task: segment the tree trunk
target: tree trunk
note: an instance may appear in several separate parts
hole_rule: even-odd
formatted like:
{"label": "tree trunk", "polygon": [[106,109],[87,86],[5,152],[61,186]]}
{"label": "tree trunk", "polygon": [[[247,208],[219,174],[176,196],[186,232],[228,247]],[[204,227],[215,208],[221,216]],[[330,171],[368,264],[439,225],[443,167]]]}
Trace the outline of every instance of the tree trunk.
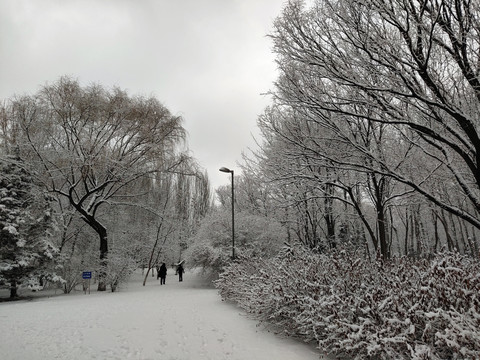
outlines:
{"label": "tree trunk", "polygon": [[327,229],[327,240],[329,249],[332,249],[336,247],[335,224],[335,220],[333,208],[333,198],[335,190],[333,185],[329,184],[326,184],[325,187],[324,210],[325,212],[324,218],[326,223]]}
{"label": "tree trunk", "polygon": [[106,291],[106,280],[105,282],[106,274],[107,259],[108,251],[108,245],[107,232],[104,227],[100,225],[101,227],[98,232],[100,239],[100,261],[99,280],[98,284],[97,291]]}
{"label": "tree trunk", "polygon": [[12,280],[10,284],[10,298],[12,299],[18,297],[17,289],[18,289],[16,280]]}
{"label": "tree trunk", "polygon": [[386,221],[385,214],[385,210],[383,204],[379,201],[377,205],[377,216],[378,232],[380,244],[380,248],[381,254],[385,259],[389,259],[390,255],[388,250],[387,237]]}
{"label": "tree trunk", "polygon": [[472,257],[476,257],[475,249],[474,249],[473,245],[472,238],[469,233],[467,225],[463,222],[460,223],[463,225],[465,233],[466,233],[466,240],[468,244],[469,248],[469,251]]}
{"label": "tree trunk", "polygon": [[[376,253],[378,250],[378,241],[376,236],[368,221],[363,212],[360,201],[357,201],[357,198],[356,198],[352,187],[348,187],[350,188],[347,188],[347,192],[355,209],[368,233],[374,246],[374,249]],[[367,244],[367,248],[368,246],[368,239],[367,241],[365,234],[365,241]],[[356,194],[361,193],[357,189]]]}
{"label": "tree trunk", "polygon": [[74,207],[82,216],[82,220],[84,221],[98,234],[100,242],[100,267],[98,273],[98,286],[97,291],[106,291],[106,281],[105,283],[107,261],[108,249],[108,241],[107,230],[104,225],[98,221],[92,213],[87,212],[80,204],[75,202],[73,195],[73,189],[71,189],[70,194],[69,201]]}
{"label": "tree trunk", "polygon": [[394,232],[396,232],[396,230],[394,224],[393,216],[392,211],[392,207],[389,207],[388,210],[388,219],[390,226],[389,225],[388,240],[388,252],[390,255],[391,257],[392,252],[392,248],[394,236]]}
{"label": "tree trunk", "polygon": [[409,256],[409,248],[408,243],[410,227],[409,217],[409,213],[408,208],[405,208],[405,235],[404,246],[405,256]]}
{"label": "tree trunk", "polygon": [[454,246],[447,221],[446,217],[445,219],[445,214],[443,209],[441,209],[441,216],[438,217],[442,224],[443,225],[446,236],[447,244],[448,251],[453,251]]}
{"label": "tree trunk", "polygon": [[419,204],[418,206],[412,206],[412,232],[414,232],[416,241],[416,254],[418,258],[422,256],[424,252],[423,249],[423,244],[424,240],[422,236],[421,225],[419,208]]}
{"label": "tree trunk", "polygon": [[434,237],[435,239],[434,244],[433,251],[435,254],[438,250],[439,241],[438,226],[438,216],[435,211],[432,210],[432,218],[434,226]]}
{"label": "tree trunk", "polygon": [[448,218],[450,222],[451,228],[451,230],[453,234],[453,239],[455,242],[456,251],[463,253],[463,249],[461,249],[459,241],[459,236],[456,228],[455,221],[452,214],[450,213],[448,213]]}
{"label": "tree trunk", "polygon": [[476,238],[476,229],[473,225],[472,227],[472,242],[474,247],[475,255],[474,257],[480,257],[479,250]]}

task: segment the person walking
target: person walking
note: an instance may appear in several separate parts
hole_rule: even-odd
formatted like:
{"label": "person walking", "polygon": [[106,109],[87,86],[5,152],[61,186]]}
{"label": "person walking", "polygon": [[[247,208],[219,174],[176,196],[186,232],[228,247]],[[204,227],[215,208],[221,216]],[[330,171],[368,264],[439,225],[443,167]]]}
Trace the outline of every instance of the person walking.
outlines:
{"label": "person walking", "polygon": [[167,273],[167,269],[165,263],[162,263],[162,264],[159,269],[158,274],[160,278],[160,285],[166,284],[165,283],[165,281]]}
{"label": "person walking", "polygon": [[177,272],[179,276],[179,281],[181,282],[183,281],[183,277],[184,269],[182,265],[183,264],[180,264],[177,269]]}

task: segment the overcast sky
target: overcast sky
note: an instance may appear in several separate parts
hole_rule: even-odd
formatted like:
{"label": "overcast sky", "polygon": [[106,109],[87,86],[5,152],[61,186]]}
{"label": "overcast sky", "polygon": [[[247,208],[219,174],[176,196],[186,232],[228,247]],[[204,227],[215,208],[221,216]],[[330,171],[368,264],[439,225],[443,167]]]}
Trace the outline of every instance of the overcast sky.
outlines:
{"label": "overcast sky", "polygon": [[273,21],[280,13],[286,0],[0,0],[0,99],[8,98],[15,94],[34,93],[43,85],[65,75],[78,79],[84,85],[94,82],[110,87],[116,85],[132,94],[152,95],[158,98],[172,113],[183,116],[190,149],[202,167],[207,170],[214,187],[230,183],[229,175],[218,171],[221,166],[237,169],[236,163],[241,160],[241,152],[254,145],[252,134],[257,135],[256,119],[270,100],[261,94],[271,89],[277,74],[271,42],[266,36],[271,30]]}

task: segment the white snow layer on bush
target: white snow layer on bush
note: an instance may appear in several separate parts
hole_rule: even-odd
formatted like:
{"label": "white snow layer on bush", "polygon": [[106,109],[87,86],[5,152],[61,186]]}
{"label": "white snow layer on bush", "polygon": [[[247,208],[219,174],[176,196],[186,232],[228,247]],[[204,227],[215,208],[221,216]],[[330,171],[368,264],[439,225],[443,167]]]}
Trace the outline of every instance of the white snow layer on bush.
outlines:
{"label": "white snow layer on bush", "polygon": [[305,251],[297,251],[271,260],[241,258],[229,266],[216,283],[223,298],[234,301],[261,321],[272,325],[286,334],[300,337],[307,341],[316,341],[323,351],[358,359],[373,357],[388,359],[459,359],[480,357],[480,265],[477,260],[454,254],[441,254],[431,261],[415,261],[404,258],[387,261],[368,262],[347,251],[340,251],[327,255],[315,255]]}
{"label": "white snow layer on bush", "polygon": [[8,232],[13,235],[18,235],[18,231],[17,230],[13,225],[9,224],[3,228],[3,230]]}

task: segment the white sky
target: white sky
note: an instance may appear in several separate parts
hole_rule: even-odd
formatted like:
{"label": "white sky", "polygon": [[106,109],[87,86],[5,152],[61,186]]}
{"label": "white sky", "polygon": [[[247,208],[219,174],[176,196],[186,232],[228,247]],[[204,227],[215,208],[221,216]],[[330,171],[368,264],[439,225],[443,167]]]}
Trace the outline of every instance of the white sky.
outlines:
{"label": "white sky", "polygon": [[286,0],[29,0],[0,0],[0,99],[8,98],[15,94],[34,93],[40,86],[66,75],[76,78],[83,84],[94,82],[110,87],[116,85],[132,94],[152,95],[158,98],[171,112],[184,118],[184,126],[189,134],[188,142],[193,155],[208,172],[213,186],[229,184],[230,176],[217,170],[222,166],[236,169],[236,163],[241,160],[241,153],[254,145],[252,134],[257,134],[256,120],[270,100],[261,94],[271,89],[276,78],[276,69],[271,41],[265,36],[271,31],[273,21],[280,13]]}

